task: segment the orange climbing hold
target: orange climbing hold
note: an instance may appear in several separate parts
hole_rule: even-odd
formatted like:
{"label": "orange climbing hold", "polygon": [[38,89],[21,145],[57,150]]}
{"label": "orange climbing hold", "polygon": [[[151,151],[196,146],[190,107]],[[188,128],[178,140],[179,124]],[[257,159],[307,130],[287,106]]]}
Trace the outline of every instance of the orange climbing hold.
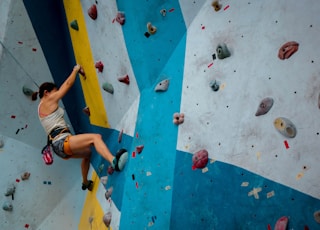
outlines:
{"label": "orange climbing hold", "polygon": [[128,85],[130,84],[130,80],[128,75],[126,75],[117,79],[119,80],[117,81],[124,83]]}
{"label": "orange climbing hold", "polygon": [[94,20],[98,19],[97,18],[97,8],[95,4],[93,4],[88,10],[88,15]]}

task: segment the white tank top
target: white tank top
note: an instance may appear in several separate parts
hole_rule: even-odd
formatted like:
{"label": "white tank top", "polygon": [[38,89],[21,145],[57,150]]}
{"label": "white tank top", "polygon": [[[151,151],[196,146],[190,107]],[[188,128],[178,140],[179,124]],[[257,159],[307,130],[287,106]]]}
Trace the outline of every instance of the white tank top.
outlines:
{"label": "white tank top", "polygon": [[[52,130],[56,128],[68,128],[68,126],[64,118],[64,110],[60,107],[59,107],[52,113],[44,117],[40,117],[39,112],[40,103],[38,107],[38,116],[43,127],[48,136]],[[59,135],[58,135],[54,138],[53,142],[63,138],[71,134],[67,133],[63,133]]]}

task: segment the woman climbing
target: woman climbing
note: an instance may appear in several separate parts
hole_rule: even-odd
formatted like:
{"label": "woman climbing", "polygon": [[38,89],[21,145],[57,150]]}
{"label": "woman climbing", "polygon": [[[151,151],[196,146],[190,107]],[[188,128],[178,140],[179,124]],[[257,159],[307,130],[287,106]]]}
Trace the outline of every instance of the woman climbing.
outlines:
{"label": "woman climbing", "polygon": [[92,133],[72,135],[64,118],[64,110],[59,106],[59,102],[66,94],[73,85],[76,79],[78,73],[81,67],[80,65],[75,65],[70,75],[59,88],[54,83],[48,82],[43,83],[39,88],[39,92],[35,92],[32,96],[32,100],[36,100],[39,93],[40,101],[38,108],[38,114],[40,121],[50,140],[52,148],[57,155],[63,159],[76,158],[82,158],[81,166],[82,178],[83,178],[82,187],[83,191],[87,189],[91,191],[93,187],[93,182],[87,179],[87,177],[90,165],[91,150],[91,146],[94,146],[97,152],[106,160],[111,163],[112,170],[121,171],[124,167],[128,157],[128,152],[124,149],[119,150],[115,158],[112,154],[102,139],[101,135]]}

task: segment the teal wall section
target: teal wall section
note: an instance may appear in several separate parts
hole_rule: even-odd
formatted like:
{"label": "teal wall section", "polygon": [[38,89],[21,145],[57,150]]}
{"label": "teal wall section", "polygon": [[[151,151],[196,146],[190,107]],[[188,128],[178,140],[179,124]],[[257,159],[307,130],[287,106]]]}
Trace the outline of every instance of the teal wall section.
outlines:
{"label": "teal wall section", "polygon": [[[276,221],[282,216],[289,216],[289,221],[288,229],[319,229],[319,224],[314,221],[313,214],[320,207],[320,201],[295,190],[272,181],[238,167],[217,161],[207,165],[208,171],[204,173],[200,170],[191,170],[192,155],[185,152],[177,151],[176,156],[176,161],[174,187],[172,199],[172,216],[170,229],[174,230],[185,229],[195,229],[204,227],[207,229],[248,229],[252,230],[267,229],[269,224],[273,230]],[[258,199],[247,194],[254,188],[259,188],[263,189],[258,194]],[[267,197],[268,193],[275,191],[274,196]],[[248,182],[248,186],[241,186],[243,182]]]}

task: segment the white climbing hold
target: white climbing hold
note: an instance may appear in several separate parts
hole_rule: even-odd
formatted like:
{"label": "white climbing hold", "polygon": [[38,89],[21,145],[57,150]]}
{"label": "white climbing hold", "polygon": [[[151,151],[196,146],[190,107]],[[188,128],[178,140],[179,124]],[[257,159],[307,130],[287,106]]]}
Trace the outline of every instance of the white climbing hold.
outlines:
{"label": "white climbing hold", "polygon": [[109,227],[111,223],[112,215],[112,214],[110,211],[108,212],[105,214],[104,213],[103,220],[103,221],[107,228],[108,227]]}
{"label": "white climbing hold", "polygon": [[106,185],[108,180],[108,176],[104,176],[100,178],[101,183],[104,185]]}
{"label": "white climbing hold", "polygon": [[166,9],[162,9],[161,8],[160,13],[163,17],[166,16]]}
{"label": "white climbing hold", "polygon": [[286,137],[293,138],[295,137],[297,132],[296,129],[295,125],[288,119],[283,117],[279,117],[274,120],[274,125],[277,130],[283,135]]}
{"label": "white climbing hold", "polygon": [[157,92],[163,91],[162,92],[167,90],[169,86],[169,79],[164,79],[166,80],[163,80],[156,85],[155,90]]}
{"label": "white climbing hold", "polygon": [[105,193],[105,196],[106,200],[110,200],[109,199],[111,196],[113,191],[113,187],[111,187],[107,189]]}
{"label": "white climbing hold", "polygon": [[5,196],[9,196],[14,194],[15,192],[15,185],[14,184],[10,184],[7,188],[5,195]]}
{"label": "white climbing hold", "polygon": [[5,201],[2,207],[4,209],[2,210],[8,211],[12,211],[13,209],[13,207],[10,201]]}

